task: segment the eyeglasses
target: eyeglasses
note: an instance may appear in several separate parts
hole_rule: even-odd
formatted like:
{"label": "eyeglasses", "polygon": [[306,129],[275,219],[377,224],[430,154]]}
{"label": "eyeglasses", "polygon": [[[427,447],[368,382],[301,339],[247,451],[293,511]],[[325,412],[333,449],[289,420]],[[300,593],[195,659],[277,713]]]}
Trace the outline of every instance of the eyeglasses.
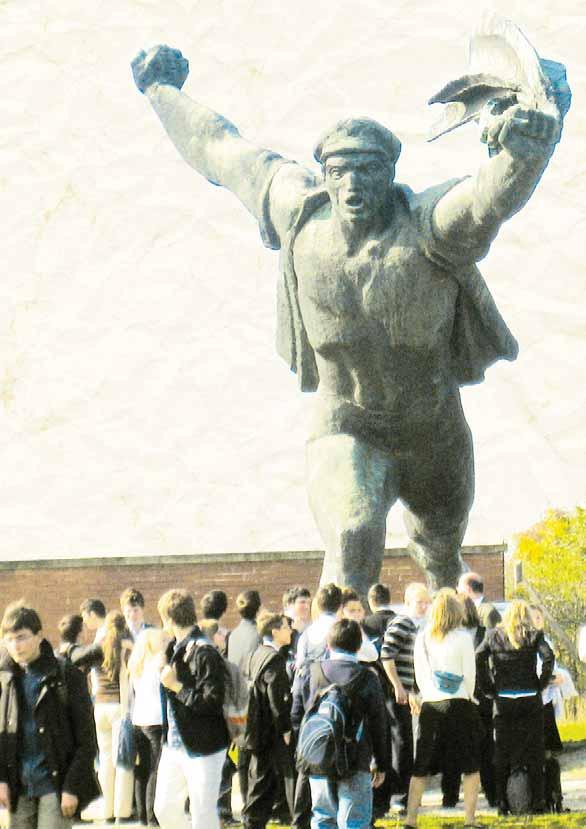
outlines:
{"label": "eyeglasses", "polygon": [[9,634],[4,637],[4,643],[7,645],[23,644],[33,638],[37,634],[29,633],[20,633],[13,635]]}

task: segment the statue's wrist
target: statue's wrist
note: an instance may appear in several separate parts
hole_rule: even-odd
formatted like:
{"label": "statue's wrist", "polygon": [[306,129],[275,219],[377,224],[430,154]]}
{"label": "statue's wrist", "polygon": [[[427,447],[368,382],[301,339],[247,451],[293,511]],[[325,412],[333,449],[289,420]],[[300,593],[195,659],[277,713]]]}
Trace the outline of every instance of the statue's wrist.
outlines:
{"label": "statue's wrist", "polygon": [[159,81],[154,81],[145,88],[144,93],[147,97],[152,98],[157,96],[161,85]]}

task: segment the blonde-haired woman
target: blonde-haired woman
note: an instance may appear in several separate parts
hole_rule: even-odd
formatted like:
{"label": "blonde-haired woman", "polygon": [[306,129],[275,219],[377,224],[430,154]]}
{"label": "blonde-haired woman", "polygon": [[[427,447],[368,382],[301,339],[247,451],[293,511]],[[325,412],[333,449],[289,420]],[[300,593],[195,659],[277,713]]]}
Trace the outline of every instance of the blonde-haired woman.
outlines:
{"label": "blonde-haired woman", "polygon": [[475,813],[480,782],[479,773],[480,759],[479,755],[480,723],[474,702],[476,671],[474,647],[470,635],[462,628],[463,610],[453,590],[441,590],[432,603],[428,625],[417,636],[414,649],[415,677],[422,697],[414,768],[410,783],[406,827],[415,827],[418,813],[428,776],[435,772],[436,757],[441,756],[444,767],[464,774],[465,827],[474,827]]}
{"label": "blonde-haired woman", "polygon": [[118,741],[122,718],[128,707],[127,686],[127,664],[133,641],[129,638],[124,617],[119,611],[111,611],[106,616],[104,626],[104,635],[100,643],[101,659],[96,666],[95,679],[95,700],[94,713],[99,752],[98,778],[102,789],[104,805],[103,820],[122,819],[129,817],[132,811],[133,771],[116,765]]}
{"label": "blonde-haired woman", "polygon": [[154,812],[154,800],[158,767],[161,753],[163,722],[160,679],[160,674],[164,661],[164,648],[167,640],[162,630],[155,628],[147,628],[142,631],[136,641],[128,664],[128,668],[133,695],[132,715],[138,754],[138,764],[135,769],[135,797],[139,822],[144,825],[154,826],[158,824]]}
{"label": "blonde-haired woman", "polygon": [[[528,770],[532,795],[532,812],[544,811],[543,776],[544,744],[543,707],[541,693],[551,679],[554,663],[554,654],[545,640],[543,633],[534,626],[529,605],[521,600],[515,600],[507,609],[501,624],[490,632],[478,653],[480,680],[486,692],[494,696],[496,704],[495,728],[496,792],[499,813],[505,814],[509,811],[506,796],[507,779],[513,770],[525,766]],[[537,671],[538,655],[542,659],[541,675]]]}

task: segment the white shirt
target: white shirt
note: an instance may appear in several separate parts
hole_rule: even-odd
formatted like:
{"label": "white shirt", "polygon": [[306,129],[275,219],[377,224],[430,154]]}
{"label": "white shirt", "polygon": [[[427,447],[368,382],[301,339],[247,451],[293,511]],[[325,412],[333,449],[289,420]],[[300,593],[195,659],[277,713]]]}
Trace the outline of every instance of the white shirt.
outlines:
{"label": "white shirt", "polygon": [[[424,702],[432,702],[460,698],[473,700],[476,677],[476,667],[474,646],[470,635],[465,629],[461,628],[449,632],[442,640],[429,637],[424,630],[416,636],[414,651],[414,661],[416,681]],[[448,672],[465,677],[454,695],[440,690],[433,678],[433,671]],[[424,635],[427,647],[428,659],[424,647]]]}
{"label": "white shirt", "polygon": [[135,696],[132,714],[132,721],[134,725],[143,726],[162,725],[162,708],[160,692],[160,660],[157,656],[144,661],[142,674],[132,680]]}
{"label": "white shirt", "polygon": [[359,662],[375,662],[379,656],[376,646],[371,642],[362,630],[362,643],[357,655]]}
{"label": "white shirt", "polygon": [[296,667],[299,668],[304,663],[307,653],[313,649],[318,647],[321,643],[325,644],[330,629],[337,620],[336,614],[330,613],[322,613],[317,620],[307,627],[300,636],[298,641],[296,659]]}
{"label": "white shirt", "polygon": [[582,662],[586,662],[586,625],[582,625],[579,629],[578,640],[578,649],[579,657]]}

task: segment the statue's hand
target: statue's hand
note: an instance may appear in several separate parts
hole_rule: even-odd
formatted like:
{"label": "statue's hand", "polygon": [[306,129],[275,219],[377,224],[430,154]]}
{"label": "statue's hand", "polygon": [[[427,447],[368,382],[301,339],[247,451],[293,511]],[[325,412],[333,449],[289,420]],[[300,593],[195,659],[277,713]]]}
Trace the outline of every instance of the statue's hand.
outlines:
{"label": "statue's hand", "polygon": [[189,64],[180,51],[164,45],[159,45],[152,48],[146,53],[142,51],[135,57],[131,64],[134,80],[139,91],[143,93],[154,83],[170,85],[181,89],[189,73]]}
{"label": "statue's hand", "polygon": [[550,155],[555,144],[559,141],[561,133],[561,123],[559,119],[542,111],[535,109],[527,109],[520,105],[516,105],[509,108],[502,114],[488,120],[482,138],[490,147],[507,150],[513,157],[524,158],[535,158]]}

